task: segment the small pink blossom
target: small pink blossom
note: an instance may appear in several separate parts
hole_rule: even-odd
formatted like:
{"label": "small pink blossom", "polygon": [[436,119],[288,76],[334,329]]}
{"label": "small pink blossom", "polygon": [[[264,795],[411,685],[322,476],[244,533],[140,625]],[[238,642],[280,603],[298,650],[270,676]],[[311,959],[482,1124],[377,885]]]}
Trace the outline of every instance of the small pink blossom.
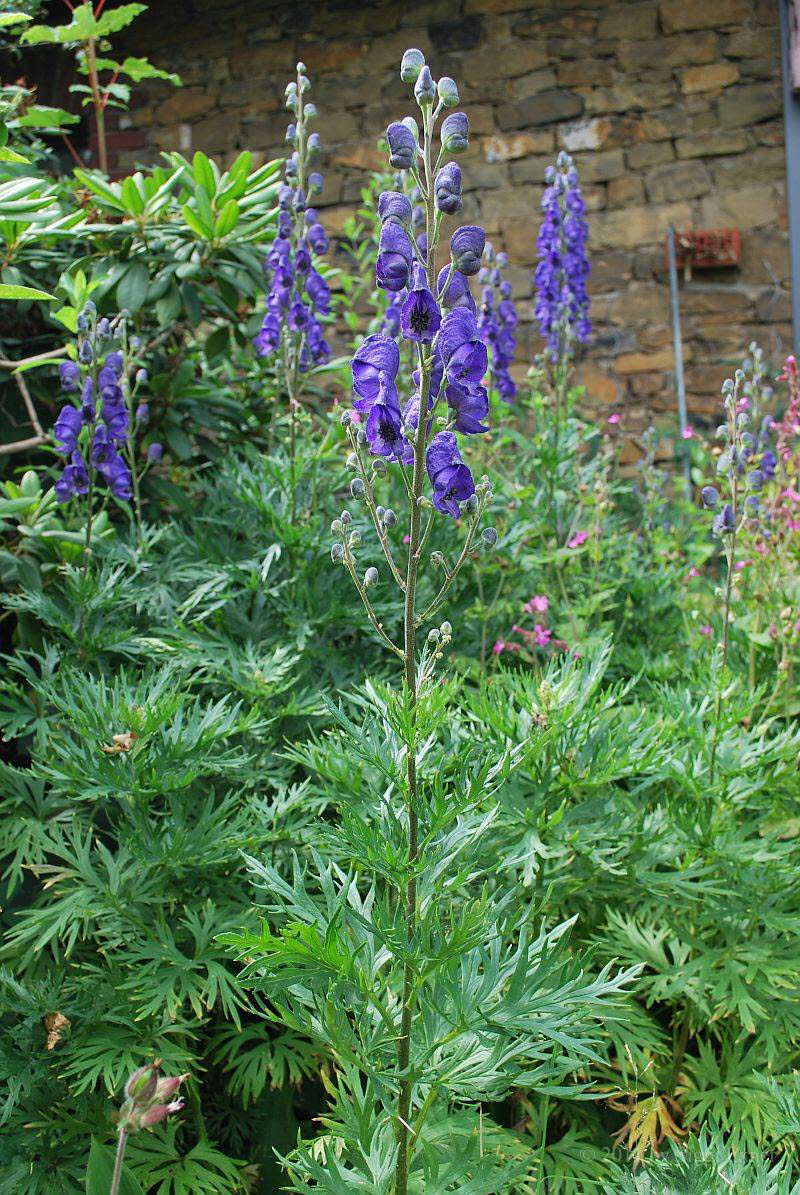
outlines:
{"label": "small pink blossom", "polygon": [[692,578],[696,578],[700,576],[700,571],[693,565],[688,572],[685,579],[687,580]]}
{"label": "small pink blossom", "polygon": [[361,422],[361,413],[353,409],[350,413],[351,417],[353,423],[358,424]]}
{"label": "small pink blossom", "polygon": [[497,640],[494,644],[492,650],[493,654],[500,655],[506,648],[506,643],[502,640]]}
{"label": "small pink blossom", "polygon": [[527,613],[546,613],[549,607],[549,600],[547,596],[543,595],[534,595],[525,604],[523,608]]}
{"label": "small pink blossom", "polygon": [[406,544],[410,543],[410,535],[406,533],[403,537],[403,543]]}
{"label": "small pink blossom", "polygon": [[607,422],[612,425],[615,425],[619,423],[621,419],[621,416],[619,412],[613,412],[608,418]]}
{"label": "small pink blossom", "polygon": [[588,531],[582,530],[578,530],[567,542],[567,548],[574,548],[579,547],[588,539],[589,535]]}
{"label": "small pink blossom", "polygon": [[708,638],[713,635],[713,628],[709,625],[704,625],[699,628],[700,634]]}
{"label": "small pink blossom", "polygon": [[689,440],[693,438],[695,433],[693,427],[690,425],[685,425],[682,430],[682,438],[685,440]]}
{"label": "small pink blossom", "polygon": [[540,624],[535,624],[534,626],[533,633],[536,644],[543,647],[549,643],[551,638],[551,631]]}
{"label": "small pink blossom", "polygon": [[737,561],[734,566],[737,571],[741,571],[746,567],[752,564],[752,560]]}

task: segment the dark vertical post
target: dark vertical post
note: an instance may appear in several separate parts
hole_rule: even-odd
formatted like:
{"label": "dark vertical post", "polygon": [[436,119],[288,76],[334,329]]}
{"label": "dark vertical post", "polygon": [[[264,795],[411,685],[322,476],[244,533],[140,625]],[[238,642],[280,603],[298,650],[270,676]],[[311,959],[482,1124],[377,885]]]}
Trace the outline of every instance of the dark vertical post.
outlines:
{"label": "dark vertical post", "polygon": [[793,346],[795,353],[800,352],[800,0],[779,0],[780,9],[786,165],[787,181],[787,207],[790,244]]}
{"label": "dark vertical post", "polygon": [[[667,234],[670,295],[676,387],[679,419],[679,433],[682,433],[688,422],[685,391],[682,339],[675,239],[675,229],[670,225]],[[687,498],[691,496],[691,467],[689,447],[680,437],[678,442],[681,455]]]}

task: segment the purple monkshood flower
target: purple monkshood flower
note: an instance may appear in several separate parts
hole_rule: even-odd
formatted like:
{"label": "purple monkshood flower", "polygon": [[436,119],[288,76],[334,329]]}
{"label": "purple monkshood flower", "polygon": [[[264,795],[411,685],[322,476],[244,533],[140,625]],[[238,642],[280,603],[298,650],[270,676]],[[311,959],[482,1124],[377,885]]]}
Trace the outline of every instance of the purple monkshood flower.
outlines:
{"label": "purple monkshood flower", "polygon": [[84,461],[79,451],[75,450],[71,456],[71,463],[65,467],[60,477],[53,486],[58,502],[63,503],[78,495],[82,495],[88,493],[89,483],[88,472]]}
{"label": "purple monkshood flower", "polygon": [[497,263],[494,269],[481,270],[481,277],[488,275],[491,285],[484,286],[478,324],[478,332],[491,353],[491,383],[505,402],[511,402],[516,393],[516,385],[510,375],[510,367],[513,362],[516,350],[516,338],[514,330],[518,322],[518,316],[514,303],[507,297],[497,298],[498,294],[509,294],[510,288],[502,281],[499,266],[507,263],[506,254],[494,256],[491,247],[487,244],[486,255],[489,260]]}
{"label": "purple monkshood flower", "polygon": [[560,154],[555,168],[549,168],[546,175],[548,184],[542,199],[543,220],[537,243],[539,261],[535,273],[536,302],[534,312],[551,357],[572,352],[575,343],[584,343],[588,340],[591,329],[588,317],[589,302],[586,284],[590,269],[586,249],[588,229],[578,175],[568,154]]}
{"label": "purple monkshood flower", "polygon": [[419,265],[415,264],[413,284],[403,306],[401,316],[402,335],[406,339],[418,342],[427,342],[433,339],[441,324],[441,314],[437,303],[428,287],[426,271]]}
{"label": "purple monkshood flower", "polygon": [[379,387],[378,394],[370,409],[365,428],[366,437],[372,454],[382,456],[393,461],[402,455],[405,444],[403,437],[398,395],[394,379],[384,371],[379,373]]}
{"label": "purple monkshood flower", "polygon": [[439,510],[456,518],[460,516],[459,502],[467,501],[475,492],[475,486],[469,469],[463,461],[459,451],[456,436],[451,432],[441,432],[436,435],[429,445],[426,456],[427,471],[433,487],[433,504]]}
{"label": "purple monkshood flower", "polygon": [[488,431],[488,426],[481,421],[488,415],[489,405],[488,393],[483,386],[476,385],[449,383],[446,389],[445,394],[448,405],[455,414],[454,429],[463,434],[478,434]]}
{"label": "purple monkshood flower", "polygon": [[69,403],[61,408],[55,424],[53,433],[58,451],[68,455],[76,449],[78,437],[83,427],[83,418],[81,412]]}
{"label": "purple monkshood flower", "polygon": [[448,162],[438,172],[435,179],[435,200],[436,208],[443,213],[452,215],[461,210],[463,206],[461,191],[462,180],[460,167],[455,162]]}
{"label": "purple monkshood flower", "polygon": [[317,255],[323,255],[328,252],[329,246],[329,241],[324,228],[321,223],[317,222],[308,227],[307,238],[308,244],[313,253]]}
{"label": "purple monkshood flower", "polygon": [[417,143],[413,133],[409,127],[401,122],[394,122],[387,127],[386,136],[389,148],[391,166],[397,170],[409,169],[415,164],[417,153]]}
{"label": "purple monkshood flower", "polygon": [[351,363],[354,390],[361,401],[354,404],[357,410],[364,411],[369,409],[379,392],[379,375],[383,372],[387,373],[392,380],[396,378],[399,367],[399,350],[395,340],[381,332],[366,338],[356,351]]}
{"label": "purple monkshood flower", "polygon": [[481,227],[465,225],[455,230],[451,237],[451,255],[456,269],[466,276],[472,276],[479,272],[485,245],[485,233]]}
{"label": "purple monkshood flower", "polygon": [[122,501],[130,501],[132,494],[132,483],[130,470],[120,455],[115,453],[109,460],[105,461],[98,466],[98,470],[102,475],[114,497]]}
{"label": "purple monkshood flower", "polygon": [[160,460],[163,454],[163,445],[157,442],[152,442],[147,449],[147,459],[149,463],[155,463]]}
{"label": "purple monkshood flower", "polygon": [[437,278],[437,289],[438,301],[442,307],[449,309],[464,307],[476,315],[477,309],[467,278],[457,270],[451,271],[451,267],[443,267]]}
{"label": "purple monkshood flower", "polygon": [[60,364],[60,380],[62,389],[66,392],[71,392],[77,390],[80,384],[80,379],[81,375],[79,367],[75,362],[67,361]]}
{"label": "purple monkshood flower", "polygon": [[386,221],[381,230],[376,268],[377,285],[383,289],[396,292],[408,285],[414,253],[410,239],[402,227],[392,221]]}
{"label": "purple monkshood flower", "polygon": [[732,534],[734,530],[735,526],[733,509],[731,504],[726,503],[722,508],[719,514],[714,517],[712,525],[714,534],[721,536]]}
{"label": "purple monkshood flower", "polygon": [[404,193],[393,191],[381,192],[378,203],[378,212],[380,220],[384,222],[391,218],[403,225],[411,225],[413,216],[411,202]]}
{"label": "purple monkshood flower", "polygon": [[448,378],[452,382],[474,384],[480,384],[486,372],[488,361],[486,345],[479,339],[475,317],[465,308],[455,308],[443,320],[438,340],[438,345]]}

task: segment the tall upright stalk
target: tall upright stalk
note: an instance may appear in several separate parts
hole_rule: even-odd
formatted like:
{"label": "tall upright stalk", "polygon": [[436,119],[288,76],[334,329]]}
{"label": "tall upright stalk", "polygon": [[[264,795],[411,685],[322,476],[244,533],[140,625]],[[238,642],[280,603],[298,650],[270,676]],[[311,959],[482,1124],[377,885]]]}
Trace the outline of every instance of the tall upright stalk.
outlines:
{"label": "tall upright stalk", "polygon": [[[407,790],[408,876],[405,895],[405,917],[407,937],[410,944],[415,934],[417,910],[416,871],[419,850],[417,810],[416,707],[418,697],[416,671],[416,611],[415,604],[420,553],[421,500],[425,474],[425,450],[432,357],[419,346],[420,382],[420,407],[414,453],[404,614],[403,666],[406,695],[410,708],[410,733],[407,748]],[[404,967],[401,1022],[398,1044],[398,1067],[400,1081],[397,1130],[398,1150],[395,1179],[396,1195],[406,1195],[408,1184],[410,1133],[409,1121],[413,1078],[409,1071],[414,1005],[413,972],[408,960]],[[431,149],[432,129],[431,108],[424,110],[424,166],[427,248],[426,269],[429,278],[435,276],[436,223],[434,213]]]}

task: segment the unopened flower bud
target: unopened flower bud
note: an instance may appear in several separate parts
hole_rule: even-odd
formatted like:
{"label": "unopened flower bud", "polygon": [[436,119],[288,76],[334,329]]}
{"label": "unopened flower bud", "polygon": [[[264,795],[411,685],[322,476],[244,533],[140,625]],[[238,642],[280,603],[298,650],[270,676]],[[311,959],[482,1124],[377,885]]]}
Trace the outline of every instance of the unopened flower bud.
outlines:
{"label": "unopened flower bud", "polygon": [[728,378],[724,381],[721,388],[721,392],[723,396],[729,395],[733,392],[734,388],[734,384],[733,379]]}
{"label": "unopened flower bud", "polygon": [[410,169],[417,159],[417,139],[411,129],[403,122],[394,122],[387,127],[386,136],[389,147],[389,157],[390,165],[396,169]]}
{"label": "unopened flower bud", "polygon": [[701,498],[705,506],[711,509],[715,508],[719,502],[719,493],[715,487],[708,485],[701,490]]}
{"label": "unopened flower bud", "polygon": [[361,534],[358,529],[354,529],[350,534],[348,541],[349,547],[358,547],[361,543]]}
{"label": "unopened flower bud", "polygon": [[348,456],[346,460],[346,468],[354,470],[358,467],[359,460],[358,456],[355,452],[351,452]]}
{"label": "unopened flower bud", "polygon": [[153,1099],[156,1093],[158,1082],[157,1074],[159,1062],[157,1061],[138,1069],[129,1077],[124,1089],[125,1096],[137,1104],[147,1104]]}
{"label": "unopened flower bud", "polygon": [[459,102],[459,95],[457,86],[454,80],[449,77],[443,77],[438,81],[437,88],[438,95],[441,102],[444,107],[456,107]]}
{"label": "unopened flower bud", "polygon": [[383,521],[386,527],[393,528],[397,523],[397,517],[395,512],[391,509],[387,509],[383,516]]}
{"label": "unopened flower bud", "polygon": [[149,404],[145,402],[140,402],[137,406],[135,413],[135,419],[137,424],[142,425],[146,424],[149,419]]}
{"label": "unopened flower bud", "polygon": [[462,112],[453,112],[444,119],[441,126],[440,137],[442,147],[445,152],[456,154],[464,152],[469,148],[469,124],[467,115]]}
{"label": "unopened flower bud", "polygon": [[762,489],[764,477],[762,471],[759,469],[753,469],[747,473],[747,488],[753,491],[759,491]]}
{"label": "unopened flower bud", "polygon": [[433,566],[438,567],[444,565],[444,557],[440,551],[435,551],[430,554],[430,561]]}
{"label": "unopened flower bud", "polygon": [[330,529],[332,534],[336,535],[340,534],[343,528],[343,524],[341,519],[334,519],[330,525]]}
{"label": "unopened flower bud", "polygon": [[404,82],[415,83],[422,69],[425,65],[425,58],[423,53],[419,49],[409,48],[403,55],[400,71],[400,77]]}
{"label": "unopened flower bud", "polygon": [[331,548],[331,558],[334,563],[342,561],[344,556],[344,549],[342,543],[334,543]]}
{"label": "unopened flower bud", "polygon": [[364,583],[365,587],[370,587],[377,584],[379,578],[377,569],[375,567],[371,567],[366,570],[364,577]]}
{"label": "unopened flower bud", "polygon": [[496,544],[498,537],[498,531],[493,527],[486,527],[482,533],[482,539],[488,546],[492,546]]}
{"label": "unopened flower bud", "polygon": [[145,385],[148,380],[148,373],[146,369],[140,368],[135,375],[135,385]]}
{"label": "unopened flower bud", "polygon": [[432,105],[436,98],[437,94],[437,88],[428,66],[424,65],[421,69],[416,80],[414,90],[414,94],[418,104],[422,107],[428,107]]}
{"label": "unopened flower bud", "polygon": [[352,517],[348,509],[341,511],[340,520],[343,525],[348,525],[352,521]]}
{"label": "unopened flower bud", "polygon": [[387,469],[386,462],[381,458],[376,458],[372,464],[372,471],[374,476],[379,477],[384,477],[387,473]]}
{"label": "unopened flower bud", "polygon": [[360,478],[353,478],[350,483],[350,491],[352,496],[357,499],[363,496],[365,492],[365,486],[363,480]]}
{"label": "unopened flower bud", "polygon": [[154,442],[149,445],[147,452],[147,459],[149,463],[157,463],[161,458],[163,454],[163,448],[162,443]]}
{"label": "unopened flower bud", "polygon": [[80,345],[79,354],[79,359],[82,364],[87,365],[91,364],[94,358],[92,346],[89,340],[85,339]]}
{"label": "unopened flower bud", "polygon": [[350,426],[353,422],[353,412],[349,410],[344,410],[340,417],[340,424],[345,427]]}

